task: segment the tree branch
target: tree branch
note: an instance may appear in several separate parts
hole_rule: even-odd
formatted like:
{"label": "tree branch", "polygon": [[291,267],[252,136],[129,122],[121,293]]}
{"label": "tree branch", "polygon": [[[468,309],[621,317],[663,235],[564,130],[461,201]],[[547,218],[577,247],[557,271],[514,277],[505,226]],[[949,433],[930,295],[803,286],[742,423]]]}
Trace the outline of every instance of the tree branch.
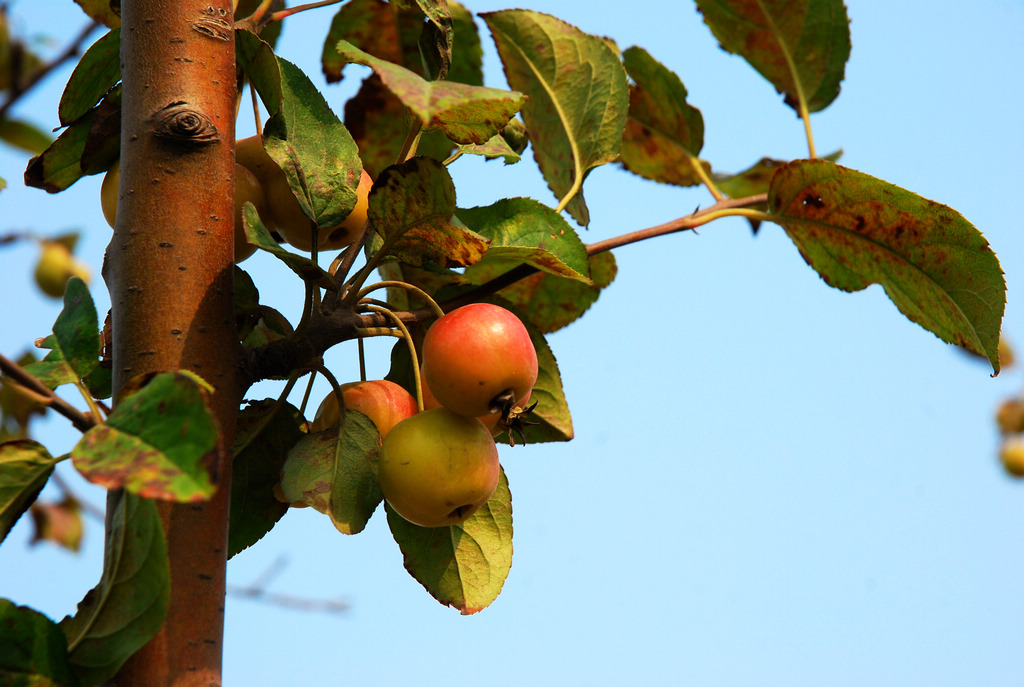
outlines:
{"label": "tree branch", "polygon": [[63,399],[15,362],[0,354],[0,372],[15,384],[15,389],[21,387],[31,393],[40,402],[71,421],[73,426],[83,433],[96,425],[95,419],[83,413]]}
{"label": "tree branch", "polygon": [[81,47],[94,30],[102,25],[93,20],[77,36],[62,53],[33,73],[22,83],[16,79],[12,81],[11,94],[5,102],[0,105],[0,120],[4,119],[11,108],[18,100],[52,72],[66,62],[77,57],[81,54]]}
{"label": "tree branch", "polygon": [[[321,310],[313,312],[307,330],[302,337],[282,339],[251,351],[242,366],[248,382],[275,377],[285,377],[294,369],[310,368],[331,346],[359,337],[359,330],[392,326],[394,322],[379,313],[357,314],[346,307],[329,311]],[[669,222],[586,245],[589,256],[659,236],[693,229],[721,216],[724,211],[762,205],[767,202],[767,193],[733,199],[725,198],[706,208]],[[507,272],[456,297],[440,304],[446,312],[489,296],[537,272],[537,268],[523,263]],[[429,306],[415,310],[396,312],[395,316],[405,324],[429,321],[437,316]]]}

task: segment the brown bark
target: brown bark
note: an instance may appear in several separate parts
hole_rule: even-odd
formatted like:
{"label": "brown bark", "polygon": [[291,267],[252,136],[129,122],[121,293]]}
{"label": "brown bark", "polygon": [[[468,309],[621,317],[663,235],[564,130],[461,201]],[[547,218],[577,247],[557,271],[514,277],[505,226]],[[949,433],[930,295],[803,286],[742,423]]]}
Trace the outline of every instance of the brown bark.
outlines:
{"label": "brown bark", "polygon": [[232,4],[229,0],[122,0],[121,60],[123,91],[120,185],[117,224],[106,258],[104,276],[111,295],[115,391],[136,374],[188,368],[216,387],[212,405],[222,431],[218,493],[208,502],[196,505],[160,504],[171,567],[171,602],[166,621],[156,637],[127,662],[113,682],[119,686],[186,687],[220,685],[232,434],[241,393],[237,379],[238,350],[232,302],[235,68]]}

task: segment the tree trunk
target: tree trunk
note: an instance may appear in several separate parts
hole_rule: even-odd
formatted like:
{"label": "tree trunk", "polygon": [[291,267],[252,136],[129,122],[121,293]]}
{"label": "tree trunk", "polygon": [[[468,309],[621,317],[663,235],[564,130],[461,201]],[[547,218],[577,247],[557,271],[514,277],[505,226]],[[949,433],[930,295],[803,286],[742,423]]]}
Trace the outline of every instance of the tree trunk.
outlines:
{"label": "tree trunk", "polygon": [[104,275],[111,297],[115,392],[135,375],[186,368],[217,388],[211,403],[222,432],[218,493],[208,502],[200,504],[160,504],[171,569],[171,598],[167,619],[155,638],[127,662],[113,682],[119,686],[178,687],[220,685],[231,455],[235,419],[241,395],[237,379],[238,347],[233,312],[234,125],[236,90],[232,3],[228,0],[122,0],[121,64],[123,81],[120,187],[116,228],[106,256]]}

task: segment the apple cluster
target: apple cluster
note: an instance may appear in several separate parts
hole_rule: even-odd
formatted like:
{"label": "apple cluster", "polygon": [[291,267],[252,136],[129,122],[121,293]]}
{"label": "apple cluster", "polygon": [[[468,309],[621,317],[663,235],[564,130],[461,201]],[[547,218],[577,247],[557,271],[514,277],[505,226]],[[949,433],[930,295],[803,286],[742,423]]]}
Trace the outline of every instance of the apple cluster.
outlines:
{"label": "apple cluster", "polygon": [[[378,462],[378,476],[382,493],[394,511],[412,523],[430,528],[462,523],[491,498],[497,486],[501,471],[494,437],[508,429],[529,398],[538,375],[537,352],[524,325],[513,313],[497,305],[478,303],[458,308],[438,319],[428,331],[423,343],[421,383],[425,409],[420,413],[411,394],[394,382],[379,380],[352,383],[341,386],[344,407],[362,412],[373,421],[383,439]],[[319,406],[310,431],[322,431],[339,421],[338,395],[330,393]]]}
{"label": "apple cluster", "polygon": [[[268,229],[299,250],[305,252],[311,251],[313,240],[313,223],[302,210],[288,183],[285,173],[266,152],[259,135],[236,141],[234,242],[236,263],[242,262],[253,254],[257,248],[247,241],[242,220],[242,210],[246,202],[253,203],[262,221]],[[317,231],[318,250],[339,250],[348,246],[360,235],[367,218],[368,196],[373,182],[364,169],[357,190],[357,203],[353,210],[340,224]],[[101,203],[104,216],[111,228],[115,225],[119,177],[119,161],[106,173],[101,186]]]}

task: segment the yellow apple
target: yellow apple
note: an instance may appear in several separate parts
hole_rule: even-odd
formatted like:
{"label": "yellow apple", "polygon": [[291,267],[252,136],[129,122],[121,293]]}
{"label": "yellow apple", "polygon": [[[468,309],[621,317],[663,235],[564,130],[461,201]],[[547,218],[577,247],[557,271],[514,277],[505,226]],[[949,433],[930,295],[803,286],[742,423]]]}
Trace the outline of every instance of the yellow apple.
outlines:
{"label": "yellow apple", "polygon": [[457,415],[443,407],[418,413],[396,424],[384,440],[378,459],[378,476],[384,498],[397,513],[410,522],[425,527],[438,527],[459,524],[467,519],[489,500],[495,491],[500,475],[498,452],[490,433],[478,420]]}

